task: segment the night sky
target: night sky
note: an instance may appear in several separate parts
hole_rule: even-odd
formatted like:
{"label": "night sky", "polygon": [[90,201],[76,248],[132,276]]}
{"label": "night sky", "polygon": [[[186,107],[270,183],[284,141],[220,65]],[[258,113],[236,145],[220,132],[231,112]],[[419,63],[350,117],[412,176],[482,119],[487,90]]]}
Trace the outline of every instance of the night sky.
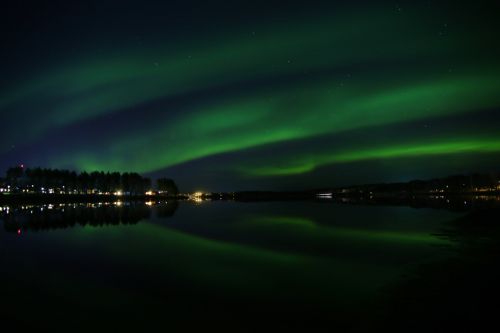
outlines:
{"label": "night sky", "polygon": [[17,164],[91,171],[133,171],[154,177],[164,175],[175,179],[181,190],[299,189],[387,181],[402,181],[461,173],[500,171],[500,30],[499,7],[487,2],[385,1],[314,2],[266,1],[136,1],[36,1],[16,1],[1,8],[0,117],[0,170]]}

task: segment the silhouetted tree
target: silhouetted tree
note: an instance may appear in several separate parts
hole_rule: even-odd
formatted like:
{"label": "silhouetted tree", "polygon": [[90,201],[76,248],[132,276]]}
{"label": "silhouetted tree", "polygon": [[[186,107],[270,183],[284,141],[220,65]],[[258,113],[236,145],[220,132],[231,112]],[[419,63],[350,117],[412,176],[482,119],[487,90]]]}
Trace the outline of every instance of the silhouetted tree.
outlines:
{"label": "silhouetted tree", "polygon": [[178,194],[178,190],[177,186],[173,180],[168,178],[161,178],[157,179],[157,187],[159,191],[165,191],[170,195],[176,195]]}
{"label": "silhouetted tree", "polygon": [[122,174],[121,179],[121,186],[123,191],[126,192],[130,192],[130,174],[126,172]]}
{"label": "silhouetted tree", "polygon": [[114,172],[110,174],[109,183],[109,191],[116,191],[120,189],[121,185],[121,174],[117,172]]}
{"label": "silhouetted tree", "polygon": [[90,186],[90,177],[88,173],[87,172],[83,172],[79,175],[78,180],[79,188],[80,192],[87,192]]}
{"label": "silhouetted tree", "polygon": [[37,168],[24,170],[22,167],[13,167],[7,170],[5,184],[15,186],[24,184],[28,186],[30,190],[46,192],[49,188],[56,193],[74,193],[75,190],[79,193],[97,192],[114,192],[120,190],[126,193],[136,195],[142,195],[147,191],[151,190],[152,183],[150,178],[144,177],[137,173],[125,173],[121,174],[117,172],[110,173],[110,172],[95,171],[90,174],[84,171],[79,174],[73,171],[66,170]]}
{"label": "silhouetted tree", "polygon": [[11,185],[15,186],[18,184],[18,180],[24,175],[24,169],[20,166],[16,166],[18,167],[12,167],[7,170],[6,175],[7,180],[9,181]]}

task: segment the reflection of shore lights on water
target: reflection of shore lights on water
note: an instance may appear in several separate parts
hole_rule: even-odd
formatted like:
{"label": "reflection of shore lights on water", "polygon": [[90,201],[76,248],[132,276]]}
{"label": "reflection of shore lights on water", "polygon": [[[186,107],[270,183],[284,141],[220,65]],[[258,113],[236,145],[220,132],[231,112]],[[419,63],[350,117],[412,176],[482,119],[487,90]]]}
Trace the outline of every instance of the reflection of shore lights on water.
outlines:
{"label": "reflection of shore lights on water", "polygon": [[153,206],[154,204],[154,202],[152,201],[148,201],[144,203],[148,206]]}
{"label": "reflection of shore lights on water", "polygon": [[123,192],[121,191],[118,191],[114,192],[114,195],[118,196],[122,196],[123,194]]}
{"label": "reflection of shore lights on water", "polygon": [[120,201],[116,201],[115,204],[117,207],[121,207],[123,203]]}
{"label": "reflection of shore lights on water", "polygon": [[189,199],[195,202],[196,203],[201,203],[203,200],[204,193],[202,192],[195,192],[189,196]]}

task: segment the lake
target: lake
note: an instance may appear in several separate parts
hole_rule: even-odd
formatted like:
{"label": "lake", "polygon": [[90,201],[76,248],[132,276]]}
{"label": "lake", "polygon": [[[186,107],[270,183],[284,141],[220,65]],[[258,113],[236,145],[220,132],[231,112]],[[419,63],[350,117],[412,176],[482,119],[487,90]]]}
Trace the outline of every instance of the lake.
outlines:
{"label": "lake", "polygon": [[3,308],[1,317],[21,328],[82,330],[109,329],[143,329],[160,325],[167,330],[218,328],[223,331],[260,331],[269,329],[312,328],[347,331],[367,331],[379,325],[386,326],[398,300],[405,297],[405,283],[419,279],[423,267],[448,261],[460,256],[461,240],[448,234],[456,221],[464,218],[468,212],[396,206],[351,205],[316,201],[243,203],[235,202],[183,202],[143,203],[59,204],[2,206],[0,214],[4,224],[0,231],[2,300]]}

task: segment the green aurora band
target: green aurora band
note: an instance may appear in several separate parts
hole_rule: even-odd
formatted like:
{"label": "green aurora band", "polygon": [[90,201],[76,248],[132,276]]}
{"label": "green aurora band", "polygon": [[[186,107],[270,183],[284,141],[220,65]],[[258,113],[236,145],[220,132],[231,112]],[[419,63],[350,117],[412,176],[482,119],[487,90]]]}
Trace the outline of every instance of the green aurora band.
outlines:
{"label": "green aurora band", "polygon": [[[215,154],[224,153],[282,141],[293,140],[329,133],[333,133],[373,126],[402,122],[440,115],[445,115],[499,105],[500,97],[496,92],[500,82],[486,75],[483,79],[467,77],[407,87],[396,87],[373,91],[367,86],[339,89],[329,92],[330,85],[323,87],[304,88],[294,93],[288,91],[271,96],[245,100],[213,107],[207,106],[201,110],[188,115],[152,134],[123,139],[111,144],[109,158],[102,156],[92,159],[92,152],[73,158],[85,169],[96,169],[109,168],[119,170],[130,168],[146,172]],[[500,151],[500,137],[487,139],[469,144],[466,139],[464,147],[454,141],[450,142],[412,143],[395,147],[358,148],[358,151],[344,152],[339,156],[326,157],[322,155],[312,158],[316,165],[361,160],[369,158],[380,158],[448,153],[495,151]],[[306,101],[314,100],[314,104],[294,106],[286,104],[298,98]],[[131,161],[127,153],[135,150],[137,158]],[[285,173],[289,167],[283,162],[281,167]],[[153,142],[166,142],[166,145],[154,145]],[[175,144],[169,144],[173,135]],[[294,161],[301,158],[293,155]],[[148,156],[158,157],[150,160]],[[260,175],[267,175],[261,170]],[[268,175],[276,175],[275,171]]]}
{"label": "green aurora band", "polygon": [[346,163],[365,160],[376,159],[383,159],[437,155],[475,153],[495,153],[500,151],[500,139],[479,138],[459,139],[454,138],[453,141],[447,141],[430,142],[411,143],[404,145],[396,145],[370,148],[341,152],[337,151],[322,155],[302,155],[292,160],[283,160],[275,162],[275,166],[265,167],[254,166],[242,170],[243,173],[255,176],[278,176],[299,174],[309,172],[320,166],[337,163]]}

